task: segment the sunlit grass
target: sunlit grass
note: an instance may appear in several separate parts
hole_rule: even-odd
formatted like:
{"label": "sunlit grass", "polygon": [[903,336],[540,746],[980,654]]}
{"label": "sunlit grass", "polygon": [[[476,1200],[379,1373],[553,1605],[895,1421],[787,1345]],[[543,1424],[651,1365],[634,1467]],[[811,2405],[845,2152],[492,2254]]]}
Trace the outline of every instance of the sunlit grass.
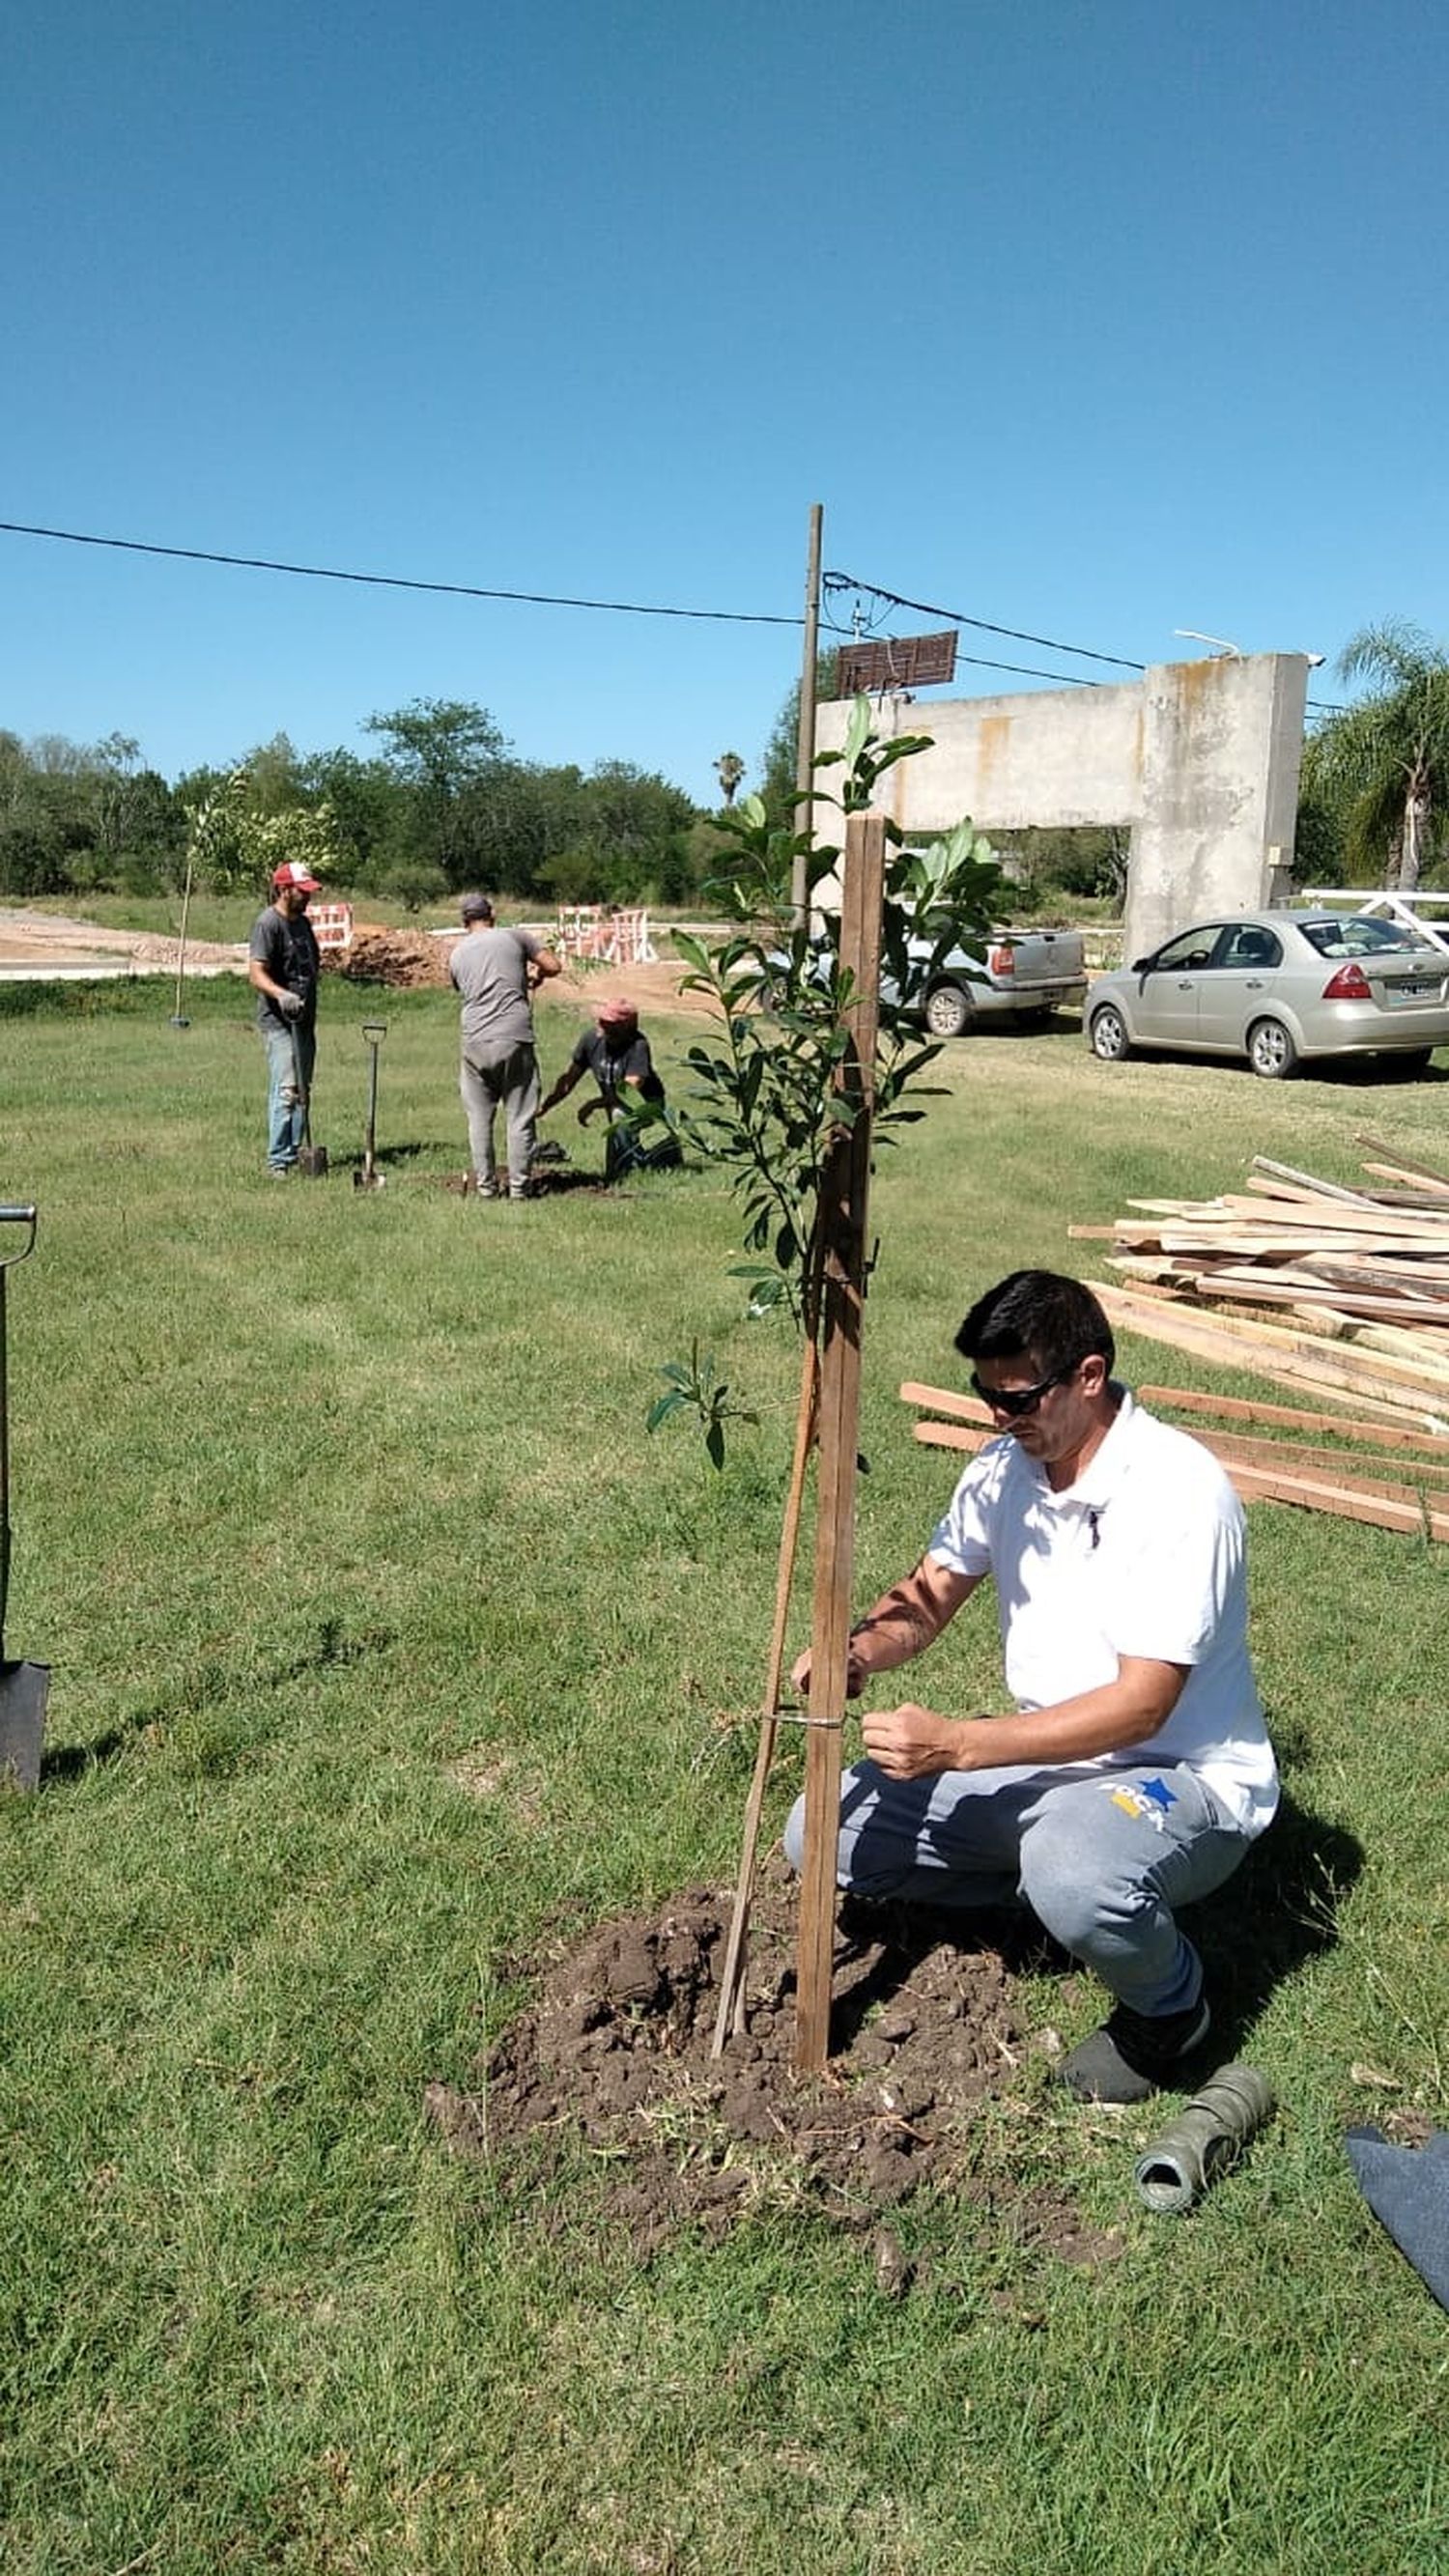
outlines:
{"label": "sunlit grass", "polygon": [[[1382,2571],[1444,2564],[1442,2316],[1359,2202],[1340,2144],[1346,2122],[1400,2104],[1446,2119],[1443,1563],[1426,1545],[1259,1506],[1252,1512],[1256,1648],[1294,1809],[1202,1928],[1212,1967],[1283,2102],[1282,2119],[1189,2221],[1148,2220],[1129,2190],[1140,2123],[1038,2099],[980,2128],[990,2203],[901,2214],[922,2281],[904,2303],[879,2296],[859,2243],[763,2203],[723,2244],[681,2237],[646,2261],[605,2221],[586,2154],[531,2199],[447,2154],[419,2107],[431,2078],[464,2083],[519,1995],[517,1960],[548,1938],[732,1872],[758,1705],[799,1367],[783,1332],[742,1322],[730,1198],[708,1172],[493,1209],[448,1191],[464,1160],[450,999],[327,990],[316,1122],[338,1165],[325,1184],[262,1179],[263,1062],[240,991],[199,986],[181,1033],[162,984],[0,1015],[7,1195],[40,1201],[38,1253],[10,1282],[13,1573],[6,1650],[54,1663],[47,1781],[39,1799],[0,1803],[0,2131],[7,2177],[5,2566],[22,2576],[240,2569],[827,2571]],[[1237,1187],[1253,1151],[1353,1180],[1365,1127],[1442,1161],[1443,1083],[1266,1085],[1213,1066],[1097,1066],[1070,1031],[952,1048],[928,1122],[882,1161],[874,1195],[857,1559],[862,1594],[912,1560],[950,1484],[950,1461],[913,1443],[899,1380],[953,1381],[952,1332],[978,1289],[1023,1260],[1094,1270],[1067,1223],[1107,1223],[1129,1196]],[[643,1432],[661,1366],[697,1337],[759,1416],[716,1475],[684,1427]],[[1082,2275],[1037,2248],[1012,2211],[1046,2181],[1124,2235],[1122,2260]],[[944,1641],[933,1691],[1000,1695],[987,1614]],[[371,1014],[383,1016],[380,1194],[357,1194]],[[1203,1383],[1213,1373],[1128,1343],[1126,1372]],[[542,1008],[545,1072],[563,1062],[578,1011]],[[1043,2020],[1072,2009],[1048,1977],[1030,1991]],[[651,1029],[676,1085],[684,1028]]]}

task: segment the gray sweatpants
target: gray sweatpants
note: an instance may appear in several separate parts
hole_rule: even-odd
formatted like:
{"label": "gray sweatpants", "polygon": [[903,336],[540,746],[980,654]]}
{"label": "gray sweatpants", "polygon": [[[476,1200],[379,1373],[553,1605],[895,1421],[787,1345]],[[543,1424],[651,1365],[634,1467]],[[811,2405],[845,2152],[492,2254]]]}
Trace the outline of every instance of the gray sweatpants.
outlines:
{"label": "gray sweatpants", "polygon": [[[911,1783],[895,1782],[867,1760],[848,1770],[843,1781],[837,1871],[840,1887],[866,1896],[962,1907],[1024,1900],[1058,1943],[1094,1970],[1113,1996],[1144,2015],[1188,2010],[1202,1991],[1201,1960],[1177,1927],[1173,1908],[1209,1894],[1235,1870],[1252,1839],[1188,1769],[1150,1765],[1084,1774],[1079,1771],[945,1773]],[[798,1871],[803,1855],[804,1799],[793,1809],[784,1834],[786,1854]]]}
{"label": "gray sweatpants", "polygon": [[509,1194],[517,1198],[526,1194],[534,1153],[540,1084],[534,1044],[525,1040],[499,1059],[484,1060],[463,1056],[460,1068],[460,1090],[467,1118],[472,1164],[480,1189],[491,1193],[497,1189],[494,1137],[495,1115],[501,1106],[505,1114]]}

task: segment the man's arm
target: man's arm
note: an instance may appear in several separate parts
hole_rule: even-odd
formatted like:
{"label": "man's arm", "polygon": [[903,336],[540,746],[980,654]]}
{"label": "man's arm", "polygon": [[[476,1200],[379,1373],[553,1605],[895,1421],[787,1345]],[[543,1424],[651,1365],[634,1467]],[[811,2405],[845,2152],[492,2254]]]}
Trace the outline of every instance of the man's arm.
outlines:
{"label": "man's arm", "polygon": [[562,963],[557,954],[547,947],[539,947],[531,956],[528,967],[528,981],[530,990],[536,990],[543,980],[559,975],[563,970]]}
{"label": "man's arm", "polygon": [[541,1101],[536,1114],[540,1119],[570,1093],[580,1079],[583,1068],[571,1058],[558,1076],[546,1095]]}
{"label": "man's arm", "polygon": [[[881,1597],[850,1633],[847,1673],[847,1697],[858,1696],[868,1675],[894,1668],[925,1651],[954,1616],[982,1578],[959,1574],[927,1554],[910,1574]],[[808,1650],[797,1659],[791,1676],[802,1692],[809,1688],[811,1657]]]}
{"label": "man's arm", "polygon": [[910,1780],[950,1770],[970,1771],[1012,1765],[1048,1766],[1130,1749],[1156,1735],[1176,1704],[1191,1667],[1147,1658],[1121,1656],[1116,1679],[1043,1709],[997,1718],[952,1719],[919,1704],[907,1703],[889,1711],[867,1713],[861,1722],[866,1753],[892,1778]]}
{"label": "man's arm", "polygon": [[285,1016],[299,1016],[303,1008],[302,999],[274,979],[262,957],[253,951],[248,959],[248,979],[252,988],[272,1001]]}

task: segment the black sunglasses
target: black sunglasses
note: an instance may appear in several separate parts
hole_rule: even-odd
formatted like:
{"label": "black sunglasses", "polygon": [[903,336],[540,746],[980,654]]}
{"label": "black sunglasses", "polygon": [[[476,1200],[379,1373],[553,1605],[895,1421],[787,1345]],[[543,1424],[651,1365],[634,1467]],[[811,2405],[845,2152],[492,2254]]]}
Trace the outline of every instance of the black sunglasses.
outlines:
{"label": "black sunglasses", "polygon": [[973,1392],[990,1410],[1011,1419],[1019,1419],[1036,1411],[1047,1393],[1073,1376],[1080,1363],[1075,1362],[1056,1371],[1034,1386],[1018,1390],[991,1389],[984,1385],[978,1375],[973,1371],[970,1381]]}

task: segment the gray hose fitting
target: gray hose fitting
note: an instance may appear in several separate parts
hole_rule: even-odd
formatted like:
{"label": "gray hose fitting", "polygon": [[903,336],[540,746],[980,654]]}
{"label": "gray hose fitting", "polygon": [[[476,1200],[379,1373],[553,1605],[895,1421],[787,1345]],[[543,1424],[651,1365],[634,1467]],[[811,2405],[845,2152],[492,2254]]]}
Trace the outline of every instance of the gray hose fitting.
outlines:
{"label": "gray hose fitting", "polygon": [[1276,2108],[1273,2093],[1262,2073],[1247,2064],[1235,2062],[1220,2067],[1187,2103],[1179,2117],[1139,2156],[1133,2173],[1140,2198],[1152,2211],[1177,2213],[1188,2209],[1209,2184],[1236,2161],[1247,2141]]}

